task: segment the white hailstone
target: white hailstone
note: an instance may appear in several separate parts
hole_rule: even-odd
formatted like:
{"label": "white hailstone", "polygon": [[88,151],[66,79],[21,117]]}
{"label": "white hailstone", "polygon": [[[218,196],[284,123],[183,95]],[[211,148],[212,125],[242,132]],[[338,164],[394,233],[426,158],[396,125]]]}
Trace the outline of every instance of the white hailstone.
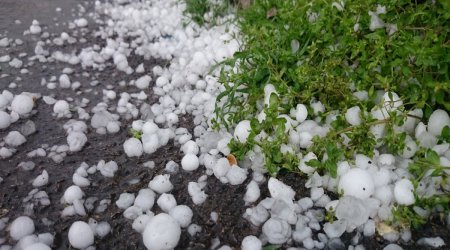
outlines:
{"label": "white hailstone", "polygon": [[308,161],[315,159],[317,159],[317,156],[312,152],[308,152],[304,157],[300,159],[299,166],[298,165],[299,170],[306,174],[311,174],[315,172],[316,170],[317,169],[308,165],[307,164]]}
{"label": "white hailstone", "polygon": [[384,23],[378,16],[375,12],[369,11],[368,14],[370,15],[371,19],[370,25],[369,28],[372,31],[377,30],[375,29],[383,28],[385,24]]}
{"label": "white hailstone", "polygon": [[26,142],[26,139],[20,132],[16,131],[10,131],[4,139],[5,143],[9,145],[9,146],[16,147],[21,145]]}
{"label": "white hailstone", "polygon": [[435,136],[440,136],[444,127],[446,126],[450,126],[450,118],[447,112],[443,110],[439,109],[434,111],[431,115],[429,119],[428,126],[428,132]]}
{"label": "white hailstone", "polygon": [[72,177],[72,180],[74,184],[80,187],[86,187],[90,185],[90,181],[85,177],[84,177],[79,174],[75,173]]}
{"label": "white hailstone", "polygon": [[11,106],[12,111],[13,111],[20,115],[24,115],[32,111],[34,104],[34,103],[33,99],[29,96],[24,94],[19,94],[21,95],[16,95],[12,101]]}
{"label": "white hailstone", "polygon": [[220,158],[213,166],[212,168],[214,175],[218,178],[225,176],[231,168],[229,161],[228,162],[227,158]]}
{"label": "white hailstone", "polygon": [[278,218],[271,218],[265,222],[262,228],[262,232],[266,237],[269,243],[274,244],[282,244],[286,242],[291,236],[292,232],[291,227],[287,222]]}
{"label": "white hailstone", "polygon": [[61,88],[70,88],[71,84],[71,82],[69,76],[66,74],[62,74],[59,78],[59,84]]}
{"label": "white hailstone", "polygon": [[118,207],[121,209],[126,209],[131,206],[132,206],[135,200],[135,195],[131,193],[123,193],[121,194],[120,194],[119,198],[116,202],[117,207]]}
{"label": "white hailstone", "polygon": [[177,245],[180,238],[181,232],[181,228],[177,221],[169,215],[165,213],[161,213],[151,218],[147,224],[145,229],[143,233],[143,240],[144,244],[148,249],[155,250],[165,250],[174,249]]}
{"label": "white hailstone", "polygon": [[311,107],[313,110],[314,115],[318,115],[319,113],[323,113],[325,110],[325,108],[323,104],[319,101],[317,102],[315,102],[311,103]]}
{"label": "white hailstone", "polygon": [[252,180],[247,186],[246,188],[246,192],[243,198],[246,203],[252,203],[258,200],[260,196],[260,189],[257,183],[258,182],[256,182]]}
{"label": "white hailstone", "polygon": [[241,249],[244,250],[261,250],[262,248],[262,243],[256,236],[250,235],[244,238],[241,244]]}
{"label": "white hailstone", "polygon": [[229,143],[231,139],[232,138],[227,137],[220,139],[217,143],[217,148],[221,153],[225,155],[229,155],[231,152],[230,148],[228,146]]}
{"label": "white hailstone", "polygon": [[330,239],[333,238],[339,238],[346,230],[347,226],[347,222],[344,218],[343,220],[337,220],[331,223],[328,222],[324,224],[323,230]]}
{"label": "white hailstone", "polygon": [[42,174],[36,177],[32,183],[33,187],[40,187],[48,184],[49,176],[46,170],[43,170]]}
{"label": "white hailstone", "polygon": [[151,134],[143,133],[141,140],[142,138],[143,149],[145,153],[150,154],[151,154],[157,151],[157,150],[160,146],[160,142],[157,134]]}
{"label": "white hailstone", "polygon": [[420,238],[417,242],[418,245],[426,246],[430,246],[434,248],[438,248],[442,247],[446,245],[444,240],[442,238],[438,237],[422,237],[424,238]]}
{"label": "white hailstone", "polygon": [[414,204],[415,200],[413,191],[415,190],[411,181],[407,179],[403,179],[401,180],[400,180],[395,183],[394,192],[394,197],[398,204],[405,205],[410,205]]}
{"label": "white hailstone", "polygon": [[366,207],[366,203],[362,200],[351,196],[346,195],[340,199],[336,207],[335,214],[336,218],[340,220],[347,220],[347,229],[353,229],[366,223],[369,217],[369,211]]}
{"label": "white hailstone", "polygon": [[158,175],[154,177],[152,181],[149,182],[149,187],[154,191],[160,194],[168,192],[172,190],[173,188],[173,186],[171,182],[170,181],[170,175],[166,174],[164,175]]}
{"label": "white hailstone", "polygon": [[143,153],[143,146],[140,140],[136,138],[128,138],[124,143],[124,150],[127,156],[130,157],[140,157]]}
{"label": "white hailstone", "polygon": [[161,194],[157,201],[158,206],[162,209],[161,210],[167,213],[173,208],[177,206],[177,203],[175,197],[171,194],[170,194],[165,193]]}
{"label": "white hailstone", "polygon": [[55,113],[60,117],[64,116],[70,113],[69,107],[69,103],[67,101],[63,100],[59,100],[54,104],[53,111]]}
{"label": "white hailstone", "polygon": [[248,120],[244,120],[240,122],[239,122],[236,127],[234,131],[234,137],[238,142],[242,143],[246,143],[251,131],[250,121]]}
{"label": "white hailstone", "polygon": [[144,231],[147,224],[153,216],[154,215],[143,214],[134,219],[132,226],[133,229],[139,233],[141,233]]}
{"label": "white hailstone", "polygon": [[84,18],[81,18],[74,20],[74,22],[76,26],[81,28],[82,27],[86,27],[88,25],[88,21]]}
{"label": "white hailstone", "polygon": [[247,177],[247,170],[243,168],[241,168],[237,166],[234,166],[230,168],[226,175],[226,177],[228,180],[229,184],[234,185],[239,185],[243,183]]}
{"label": "white hailstone", "polygon": [[374,192],[375,186],[372,178],[368,171],[359,168],[355,168],[350,170],[345,174],[341,178],[338,185],[338,190],[347,196],[348,195],[353,196],[360,199],[365,199],[371,196]]}
{"label": "white hailstone", "polygon": [[81,132],[75,131],[74,132],[70,132],[67,137],[67,142],[69,146],[69,150],[72,152],[77,152],[81,150],[83,148],[87,141],[87,138],[85,134]]}
{"label": "white hailstone", "polygon": [[106,128],[109,134],[110,133],[118,133],[116,132],[120,131],[120,123],[116,121],[111,121],[107,124]]}
{"label": "white hailstone", "polygon": [[151,189],[145,188],[147,189],[141,189],[136,197],[134,201],[134,206],[140,207],[143,211],[145,211],[149,210],[153,207],[155,198],[155,194]]}
{"label": "white hailstone", "polygon": [[264,88],[264,103],[265,105],[269,105],[270,99],[272,93],[276,95],[278,95],[274,86],[275,85],[270,84],[266,84]]}
{"label": "white hailstone", "polygon": [[199,159],[195,154],[187,153],[182,159],[181,164],[182,168],[186,171],[192,171],[196,170],[199,166]]}
{"label": "white hailstone", "polygon": [[169,79],[168,81],[167,77],[163,76],[161,76],[157,78],[155,83],[157,87],[162,87],[168,84],[169,83]]}
{"label": "white hailstone", "polygon": [[361,119],[360,114],[361,111],[359,106],[355,106],[350,108],[349,108],[345,114],[345,118],[348,123],[354,126],[357,125],[358,125],[361,123]]}
{"label": "white hailstone", "polygon": [[68,235],[69,241],[72,247],[79,249],[84,249],[94,244],[94,233],[90,226],[86,222],[80,221],[75,221],[71,226],[69,230]]}
{"label": "white hailstone", "polygon": [[184,228],[188,227],[191,223],[193,215],[191,208],[185,205],[179,205],[175,207],[174,207],[169,211],[169,215],[175,219],[182,228]]}
{"label": "white hailstone", "polygon": [[207,197],[207,194],[202,190],[203,186],[196,182],[189,182],[188,187],[188,192],[191,197],[194,204],[199,205],[206,201]]}
{"label": "white hailstone", "polygon": [[181,148],[184,154],[192,154],[197,155],[199,152],[199,147],[195,141],[190,140],[183,144],[183,146]]}
{"label": "white hailstone", "polygon": [[375,187],[379,187],[388,185],[390,183],[391,177],[391,173],[388,169],[384,168],[380,168],[379,170],[372,174]]}
{"label": "white hailstone", "polygon": [[312,139],[313,139],[313,135],[311,133],[304,131],[299,133],[299,146],[304,149],[306,149],[310,147],[313,144]]}
{"label": "white hailstone", "polygon": [[145,69],[143,63],[142,63],[138,65],[135,70],[136,73],[141,73],[145,72]]}
{"label": "white hailstone", "polygon": [[97,168],[103,176],[108,177],[114,177],[115,172],[118,170],[118,166],[116,162],[114,161],[110,161],[106,163],[105,164],[103,160],[102,162],[97,165]]}
{"label": "white hailstone", "polygon": [[37,20],[33,20],[32,24],[29,29],[31,34],[37,34],[41,33],[41,27],[39,26],[39,22]]}
{"label": "white hailstone", "polygon": [[368,167],[373,166],[374,161],[373,163],[372,159],[362,154],[357,154],[355,157],[355,164],[358,168],[365,169],[370,168]]}
{"label": "white hailstone", "polygon": [[407,136],[407,139],[405,139],[405,146],[401,155],[403,158],[408,159],[413,157],[417,151],[418,149],[418,147],[415,141],[410,138],[412,137]]}
{"label": "white hailstone", "polygon": [[150,76],[146,75],[145,75],[141,77],[136,80],[135,83],[136,87],[140,89],[147,89],[149,87],[150,81],[153,79]]}
{"label": "white hailstone", "polygon": [[378,162],[379,166],[384,167],[390,167],[394,165],[395,163],[395,159],[394,155],[390,154],[381,154],[378,158]]}
{"label": "white hailstone", "polygon": [[39,243],[34,243],[23,248],[23,250],[51,250],[51,248],[47,245],[43,243],[37,242]]}
{"label": "white hailstone", "polygon": [[134,206],[130,206],[123,212],[123,216],[127,219],[132,220],[136,219],[138,217],[143,214],[142,208]]}
{"label": "white hailstone", "polygon": [[5,112],[0,110],[0,130],[3,129],[5,129],[9,127],[11,123],[11,119],[9,114]]}
{"label": "white hailstone", "polygon": [[272,198],[287,201],[293,201],[295,196],[295,192],[291,187],[276,179],[272,177],[271,177],[268,182],[268,188]]}
{"label": "white hailstone", "polygon": [[295,114],[296,121],[297,121],[301,123],[306,120],[308,114],[306,106],[302,104],[298,104],[296,107]]}
{"label": "white hailstone", "polygon": [[17,241],[24,237],[28,235],[32,235],[35,230],[35,226],[34,223],[32,219],[26,216],[20,216],[13,221],[9,228],[11,238],[12,238]]}
{"label": "white hailstone", "polygon": [[81,189],[80,187],[73,185],[71,186],[65,190],[63,197],[63,199],[66,203],[71,204],[75,203],[73,202],[78,200],[82,199],[82,198],[84,194]]}
{"label": "white hailstone", "polygon": [[103,238],[107,235],[108,235],[111,230],[111,227],[109,223],[105,222],[99,222],[95,228],[95,235],[99,237],[99,238]]}
{"label": "white hailstone", "polygon": [[383,105],[386,110],[387,111],[391,111],[396,110],[403,105],[403,102],[398,95],[394,92],[386,92],[383,96]]}

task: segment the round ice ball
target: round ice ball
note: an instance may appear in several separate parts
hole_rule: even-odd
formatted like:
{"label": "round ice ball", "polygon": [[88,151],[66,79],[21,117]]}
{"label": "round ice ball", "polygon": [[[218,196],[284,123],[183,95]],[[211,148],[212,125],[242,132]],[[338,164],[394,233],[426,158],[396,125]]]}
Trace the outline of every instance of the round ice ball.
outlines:
{"label": "round ice ball", "polygon": [[169,215],[165,213],[160,213],[152,218],[147,224],[143,233],[143,238],[144,244],[148,249],[155,250],[165,250],[174,249],[177,245],[180,238],[181,232],[180,226],[176,220]]}
{"label": "round ice ball", "polygon": [[22,249],[25,250],[51,250],[51,248],[43,243],[42,243],[38,242],[40,243],[35,243],[27,246],[24,248]]}
{"label": "round ice ball", "polygon": [[345,118],[349,124],[354,125],[358,125],[361,123],[361,119],[360,114],[361,111],[359,106],[356,106],[349,108],[345,114]]}
{"label": "round ice ball", "polygon": [[251,129],[250,121],[248,120],[244,120],[240,122],[239,122],[236,127],[234,133],[234,137],[238,142],[242,143],[246,143],[249,135],[250,135]]}
{"label": "round ice ball", "polygon": [[413,191],[414,189],[413,185],[411,181],[407,179],[403,179],[401,180],[400,180],[395,183],[394,192],[394,197],[398,204],[405,205],[410,205],[414,204],[415,200]]}
{"label": "round ice ball", "polygon": [[12,110],[20,115],[24,115],[32,111],[34,105],[34,101],[33,100],[30,96],[22,94],[15,96],[11,104],[11,108]]}
{"label": "round ice ball", "polygon": [[250,235],[244,238],[241,244],[241,249],[244,250],[257,250],[262,249],[262,243],[256,236]]}
{"label": "round ice ball", "polygon": [[182,168],[186,171],[192,171],[196,170],[199,166],[199,158],[194,154],[188,153],[190,154],[187,154],[183,157],[181,162]]}
{"label": "round ice ball", "polygon": [[130,157],[140,157],[143,153],[143,146],[140,140],[136,138],[130,138],[126,140],[124,144],[124,150],[127,156]]}
{"label": "round ice ball", "polygon": [[447,112],[443,110],[439,109],[434,111],[431,115],[429,119],[428,126],[428,132],[436,136],[440,136],[444,127],[446,126],[450,126],[450,118]]}
{"label": "round ice ball", "polygon": [[69,242],[74,248],[83,249],[88,247],[94,243],[94,234],[91,228],[86,222],[80,221],[75,221],[71,226],[68,233]]}
{"label": "round ice ball", "polygon": [[342,176],[339,182],[338,189],[339,191],[344,193],[344,195],[348,195],[353,196],[360,199],[365,199],[370,197],[374,192],[374,188],[375,188],[373,180],[368,171],[358,168],[353,168],[346,173]]}
{"label": "round ice ball", "polygon": [[10,126],[11,122],[11,118],[10,118],[9,114],[8,114],[5,112],[0,110],[0,129],[4,129]]}
{"label": "round ice ball", "polygon": [[63,197],[64,197],[65,202],[72,204],[74,201],[82,199],[83,195],[84,195],[80,187],[76,186],[77,185],[73,185],[66,189],[66,190]]}
{"label": "round ice ball", "polygon": [[13,221],[10,227],[10,235],[15,241],[19,240],[25,236],[32,234],[35,230],[35,226],[33,220],[27,216],[20,216]]}
{"label": "round ice ball", "polygon": [[295,117],[298,122],[302,122],[306,120],[308,114],[306,106],[302,104],[298,104],[296,107],[295,113]]}

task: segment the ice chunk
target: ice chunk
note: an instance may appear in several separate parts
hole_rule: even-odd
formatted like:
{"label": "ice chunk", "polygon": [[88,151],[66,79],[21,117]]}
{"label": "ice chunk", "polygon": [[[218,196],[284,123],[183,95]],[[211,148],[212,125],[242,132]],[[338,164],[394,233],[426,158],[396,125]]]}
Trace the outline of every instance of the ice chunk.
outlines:
{"label": "ice chunk", "polygon": [[170,181],[170,175],[166,174],[164,175],[158,175],[154,177],[152,181],[150,181],[149,186],[152,190],[160,194],[168,192],[172,190],[173,188],[173,186],[171,182]]}
{"label": "ice chunk", "polygon": [[243,168],[237,167],[239,166],[235,166],[230,168],[226,175],[226,177],[231,185],[239,185],[243,183],[247,177],[247,170]]}
{"label": "ice chunk", "polygon": [[35,226],[34,223],[32,219],[26,216],[21,216],[17,218],[11,223],[9,230],[10,231],[10,235],[13,239],[17,241],[24,237],[28,235],[32,235],[35,230]]}
{"label": "ice chunk", "polygon": [[252,203],[258,200],[260,196],[260,189],[258,185],[255,181],[252,180],[247,186],[247,190],[244,196],[244,201],[247,203]]}
{"label": "ice chunk", "polygon": [[199,166],[199,161],[198,157],[194,154],[188,153],[183,157],[181,162],[182,168],[186,171],[192,171],[196,170]]}
{"label": "ice chunk", "polygon": [[135,197],[134,194],[130,193],[122,193],[119,197],[119,198],[116,202],[117,207],[118,207],[121,209],[126,209],[131,206],[134,202],[135,201]]}
{"label": "ice chunk", "polygon": [[342,176],[339,182],[338,188],[340,192],[341,192],[345,195],[350,195],[360,199],[364,199],[370,197],[374,192],[375,186],[372,178],[368,171],[359,168],[355,168],[350,170]]}
{"label": "ice chunk", "polygon": [[347,225],[347,229],[353,229],[359,226],[365,224],[369,217],[369,212],[367,208],[365,203],[360,199],[356,198],[352,196],[345,196],[340,199],[338,204],[336,208],[335,216],[340,220],[346,220],[348,224]]}
{"label": "ice chunk", "polygon": [[161,210],[167,213],[173,208],[177,206],[177,203],[174,196],[171,194],[170,194],[165,193],[161,194],[157,201],[158,206],[162,209]]}
{"label": "ice chunk", "polygon": [[3,129],[5,129],[9,127],[11,123],[11,119],[9,114],[5,112],[0,110],[0,130]]}
{"label": "ice chunk", "polygon": [[128,157],[140,157],[143,153],[143,148],[142,144],[140,140],[136,138],[130,138],[126,140],[124,144],[124,150]]}
{"label": "ice chunk", "polygon": [[24,250],[51,250],[51,248],[47,245],[43,243],[37,242],[39,243],[34,243],[27,246],[22,249]]}
{"label": "ice chunk", "polygon": [[155,193],[150,189],[141,189],[138,194],[134,201],[134,206],[138,206],[139,207],[144,211],[150,210],[153,207],[155,198]]}
{"label": "ice chunk", "polygon": [[66,189],[63,196],[63,201],[69,204],[72,204],[74,201],[82,199],[82,198],[84,195],[80,187],[73,185]]}
{"label": "ice chunk", "polygon": [[411,181],[407,179],[403,179],[401,180],[400,180],[395,183],[394,192],[394,196],[398,204],[405,205],[411,205],[415,203],[415,199],[413,191],[414,191],[414,187]]}
{"label": "ice chunk", "polygon": [[267,221],[263,224],[262,230],[263,234],[267,237],[268,242],[272,244],[282,244],[286,242],[291,236],[292,231],[290,226],[287,222],[277,218],[272,218]]}
{"label": "ice chunk", "polygon": [[347,222],[344,218],[343,220],[337,220],[331,223],[328,222],[324,224],[324,228],[323,228],[326,234],[329,238],[339,238],[346,230],[347,226]]}
{"label": "ice chunk", "polygon": [[431,115],[429,119],[428,126],[428,132],[435,136],[440,136],[444,127],[446,126],[450,126],[450,119],[449,114],[445,111],[440,109],[436,109]]}
{"label": "ice chunk", "polygon": [[439,237],[433,237],[435,238],[429,237],[430,238],[423,237],[425,238],[420,238],[417,242],[418,245],[427,246],[434,247],[432,248],[437,248],[442,247],[446,245],[443,239]]}
{"label": "ice chunk", "polygon": [[140,233],[141,233],[144,231],[147,224],[153,216],[154,215],[143,214],[139,216],[133,221],[132,228],[136,231]]}
{"label": "ice chunk", "polygon": [[80,221],[75,221],[71,226],[68,233],[68,236],[70,244],[75,248],[82,249],[84,249],[90,246],[94,243],[94,233],[91,228],[86,222]]}
{"label": "ice chunk", "polygon": [[173,217],[179,224],[182,228],[184,228],[188,227],[191,222],[193,215],[192,209],[185,205],[179,205],[175,207],[174,207],[171,209],[170,210],[169,215]]}
{"label": "ice chunk", "polygon": [[67,137],[67,142],[69,146],[69,150],[72,152],[77,152],[81,150],[83,148],[87,141],[87,138],[85,134],[81,132],[75,131],[74,132],[70,132]]}
{"label": "ice chunk", "polygon": [[81,28],[82,27],[86,27],[88,25],[88,21],[84,18],[81,18],[74,20],[74,22],[76,26]]}
{"label": "ice chunk", "polygon": [[197,205],[201,204],[207,199],[207,195],[202,189],[202,185],[196,182],[189,182],[188,187],[188,192],[192,199],[193,203]]}
{"label": "ice chunk", "polygon": [[110,161],[106,163],[103,162],[105,161],[101,161],[97,166],[97,168],[101,173],[103,176],[108,177],[114,177],[115,172],[118,170],[118,166],[116,162],[114,161]]}
{"label": "ice chunk", "polygon": [[276,179],[272,177],[271,177],[268,182],[268,188],[272,198],[276,199],[280,199],[288,201],[293,201],[295,196],[295,192],[291,187]]}
{"label": "ice chunk", "polygon": [[38,176],[34,179],[33,184],[32,182],[33,187],[40,187],[48,184],[49,176],[46,170],[43,170],[42,174]]}
{"label": "ice chunk", "polygon": [[234,131],[234,137],[238,142],[242,143],[246,143],[251,131],[250,121],[248,120],[244,120],[240,122],[239,122],[236,127]]}
{"label": "ice chunk", "polygon": [[20,132],[16,131],[10,131],[4,139],[5,143],[9,145],[9,146],[16,147],[21,145],[26,142],[26,139]]}
{"label": "ice chunk", "polygon": [[146,75],[145,75],[141,77],[136,80],[135,84],[137,88],[142,89],[147,89],[149,86],[151,80],[152,80],[150,76]]}
{"label": "ice chunk", "polygon": [[244,250],[261,250],[262,248],[262,243],[256,236],[250,235],[244,238],[241,244],[241,249]]}
{"label": "ice chunk", "polygon": [[143,233],[143,238],[144,244],[148,249],[155,250],[165,250],[174,249],[177,245],[180,238],[181,232],[180,226],[176,220],[169,215],[165,213],[161,213],[151,218],[146,227]]}

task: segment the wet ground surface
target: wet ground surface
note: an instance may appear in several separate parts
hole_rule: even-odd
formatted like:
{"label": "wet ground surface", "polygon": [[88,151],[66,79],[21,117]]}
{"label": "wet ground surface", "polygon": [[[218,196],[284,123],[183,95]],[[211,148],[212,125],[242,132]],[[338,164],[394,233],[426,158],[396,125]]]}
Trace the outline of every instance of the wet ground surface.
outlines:
{"label": "wet ground surface", "polygon": [[[18,152],[12,157],[6,160],[0,160],[0,175],[4,180],[0,185],[0,218],[7,217],[11,220],[26,213],[35,221],[36,233],[51,232],[55,237],[53,249],[70,249],[67,234],[70,225],[75,221],[90,218],[110,223],[113,231],[102,239],[96,239],[96,249],[145,249],[141,236],[131,228],[132,221],[124,219],[122,210],[113,204],[123,192],[137,193],[141,188],[146,188],[153,176],[163,173],[166,163],[171,160],[180,164],[182,156],[178,146],[171,142],[153,154],[138,158],[127,158],[123,151],[123,143],[129,136],[130,120],[121,119],[121,131],[113,135],[100,135],[91,130],[87,134],[88,142],[81,152],[71,153],[60,163],[56,163],[47,157],[28,158],[27,153],[46,144],[51,146],[66,144],[66,136],[62,126],[68,119],[58,119],[52,115],[52,107],[38,98],[35,109],[37,112],[27,119],[21,119],[5,131],[0,131],[0,137],[4,137],[10,130],[19,130],[28,119],[35,123],[37,132],[29,136],[25,144],[17,148]],[[37,41],[42,40],[39,36],[23,35],[23,31],[29,27],[33,19],[38,19],[44,32],[48,31],[51,37],[58,36],[63,31],[72,31],[67,27],[68,21],[75,19],[82,8],[93,11],[93,1],[87,2],[71,0],[1,0],[0,5],[0,35],[14,39],[19,38],[25,41],[23,45],[0,48],[0,55],[9,54],[13,58],[26,51],[27,55],[21,58],[30,73],[22,74],[17,69],[9,67],[7,63],[0,64],[0,90],[7,89],[11,82],[16,82],[17,88],[9,90],[16,94],[24,91],[53,96],[57,99],[74,98],[73,103],[77,103],[84,97],[91,101],[86,109],[88,111],[102,100],[102,89],[111,87],[117,92],[140,92],[136,89],[117,85],[121,80],[130,81],[130,76],[116,70],[112,63],[102,72],[84,69],[79,66],[70,66],[75,72],[70,76],[72,81],[80,81],[82,91],[64,90],[58,89],[50,90],[40,84],[42,78],[58,77],[67,64],[56,62],[43,64],[26,60],[33,52]],[[210,177],[205,188],[208,198],[205,203],[199,206],[193,204],[187,190],[188,183],[197,180],[203,173],[203,168],[191,173],[180,171],[170,177],[175,189],[171,193],[175,196],[178,204],[184,204],[192,208],[194,214],[192,222],[202,226],[202,232],[193,237],[183,230],[177,249],[209,249],[214,238],[219,238],[222,243],[238,248],[243,238],[248,235],[260,235],[261,231],[242,217],[246,208],[243,199],[249,179],[242,185],[237,186],[225,185],[215,178]],[[83,161],[92,166],[102,159],[106,161],[115,160],[120,167],[114,178],[106,178],[97,173],[89,177],[92,185],[83,189],[87,197],[94,197],[98,199],[95,205],[102,199],[110,199],[112,203],[103,214],[88,210],[86,217],[71,217],[61,218],[60,214],[64,207],[60,200],[66,188],[72,185],[72,175]],[[42,188],[49,196],[52,205],[46,207],[36,204],[32,212],[26,210],[22,201],[33,188],[30,182],[45,169],[50,175],[49,184]],[[105,43],[102,39],[93,35],[96,26],[90,19],[88,28],[75,32],[77,38],[83,37],[88,41],[55,48],[49,47],[50,53],[55,50],[67,52],[78,51],[88,45]],[[413,238],[440,236],[448,242],[450,232],[440,220],[434,220],[421,229],[413,232]],[[308,194],[303,181],[291,174],[284,174],[278,178],[295,189],[299,199],[302,194]],[[144,63],[146,69],[150,69],[155,65],[164,65],[168,62],[157,60],[146,60],[137,56],[132,56],[127,59],[131,67],[135,68],[139,63]],[[363,244],[368,249],[379,249],[388,244],[379,237],[361,239]],[[21,162],[32,160],[37,166],[31,171],[25,171],[16,166]],[[192,133],[193,124],[189,116],[185,116],[179,122]],[[142,167],[143,163],[150,160],[155,161],[156,167],[152,170]],[[145,92],[149,97],[147,102],[152,103],[156,101],[150,89]],[[266,185],[261,185],[261,198],[269,195]],[[353,234],[347,234],[342,238],[346,244],[350,244]],[[4,230],[0,237],[6,237],[8,244],[15,245]],[[217,212],[219,217],[216,222],[211,219],[211,212]],[[424,249],[414,245],[406,245],[405,248],[416,249]],[[95,87],[88,84],[93,80],[98,80],[99,84]],[[43,218],[50,219],[51,224],[44,223]],[[132,184],[136,179],[141,180],[136,184]],[[55,11],[57,7],[61,8],[60,12]]]}

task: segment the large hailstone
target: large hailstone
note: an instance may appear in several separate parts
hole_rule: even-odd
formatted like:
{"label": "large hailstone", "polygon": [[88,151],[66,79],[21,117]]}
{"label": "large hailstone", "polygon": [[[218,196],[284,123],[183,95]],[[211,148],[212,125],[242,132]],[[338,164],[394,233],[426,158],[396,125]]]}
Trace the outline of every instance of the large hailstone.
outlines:
{"label": "large hailstone", "polygon": [[359,106],[355,106],[350,108],[349,108],[345,114],[345,117],[348,123],[354,126],[357,125],[358,125],[361,123],[361,119],[360,114],[361,111]]}
{"label": "large hailstone", "polygon": [[24,115],[32,111],[34,105],[34,101],[33,100],[30,96],[22,94],[15,96],[11,104],[11,108],[12,110],[20,115]]}
{"label": "large hailstone", "polygon": [[295,114],[296,121],[300,122],[300,123],[306,120],[308,114],[306,106],[302,104],[298,104],[296,107]]}
{"label": "large hailstone", "polygon": [[241,244],[241,249],[244,250],[261,250],[262,248],[262,243],[256,236],[250,235],[244,238]]}
{"label": "large hailstone", "polygon": [[20,216],[13,221],[9,229],[11,238],[12,238],[17,241],[24,237],[28,235],[30,235],[35,231],[35,227],[34,223],[32,219],[26,216]]}
{"label": "large hailstone", "polygon": [[124,150],[127,156],[130,157],[140,157],[143,153],[143,146],[140,140],[136,138],[130,138],[126,140],[124,144]]}
{"label": "large hailstone", "polygon": [[9,127],[11,123],[11,119],[9,114],[5,112],[0,110],[0,130],[3,129],[7,128]]}
{"label": "large hailstone", "polygon": [[428,126],[428,132],[429,132],[435,136],[440,136],[444,127],[446,126],[450,126],[450,118],[447,112],[443,110],[439,109],[434,111],[431,115],[429,119]]}
{"label": "large hailstone", "polygon": [[353,229],[364,224],[368,220],[369,216],[369,209],[367,209],[366,204],[363,200],[356,198],[352,196],[343,196],[339,201],[336,208],[335,215],[339,220],[347,220],[347,229]]}
{"label": "large hailstone", "polygon": [[94,233],[89,225],[85,222],[81,221],[77,221],[72,224],[69,230],[68,235],[69,241],[70,243],[74,248],[83,249],[88,247],[94,243]]}
{"label": "large hailstone", "polygon": [[192,171],[196,170],[199,166],[199,159],[195,154],[189,153],[182,158],[181,164],[182,168],[186,171]]}
{"label": "large hailstone", "polygon": [[165,250],[174,249],[177,245],[180,238],[181,232],[180,226],[176,220],[169,215],[165,213],[161,213],[151,218],[146,226],[143,234],[143,238],[144,244],[148,249],[155,250]]}
{"label": "large hailstone", "polygon": [[394,197],[398,204],[405,205],[410,205],[414,204],[415,200],[413,191],[415,190],[411,181],[407,179],[403,179],[399,181],[398,180],[395,184],[394,191]]}
{"label": "large hailstone", "polygon": [[263,226],[262,231],[267,238],[268,242],[272,244],[282,244],[286,242],[291,236],[292,232],[291,227],[287,222],[278,218],[272,218],[268,220],[267,220]]}
{"label": "large hailstone", "polygon": [[341,177],[338,187],[339,192],[343,192],[344,195],[348,195],[353,196],[360,199],[365,199],[370,197],[374,192],[375,185],[371,176],[368,171],[359,168],[351,169]]}
{"label": "large hailstone", "polygon": [[246,143],[249,135],[250,135],[251,129],[250,121],[248,120],[244,120],[240,122],[239,122],[236,127],[234,133],[234,137],[238,142],[242,143]]}

